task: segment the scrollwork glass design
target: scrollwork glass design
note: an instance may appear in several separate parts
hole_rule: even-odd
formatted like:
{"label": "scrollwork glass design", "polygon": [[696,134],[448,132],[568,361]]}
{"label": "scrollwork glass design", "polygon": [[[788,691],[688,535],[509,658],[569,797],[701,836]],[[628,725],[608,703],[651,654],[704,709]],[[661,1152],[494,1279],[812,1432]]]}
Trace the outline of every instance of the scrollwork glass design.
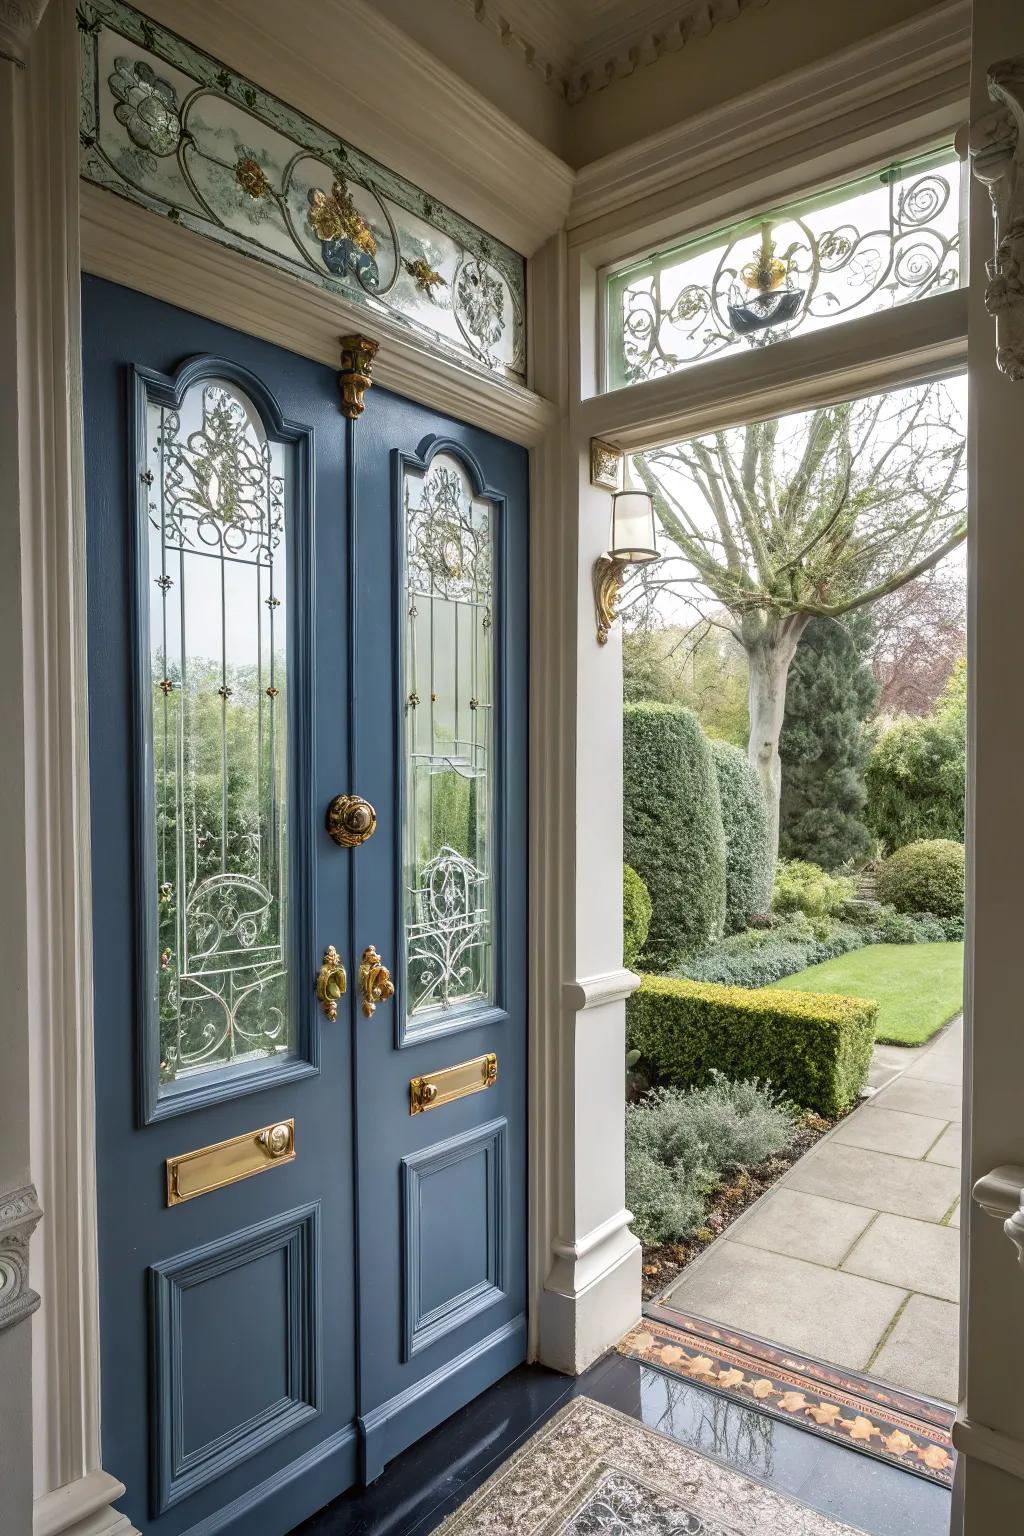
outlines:
{"label": "scrollwork glass design", "polygon": [[407,1011],[411,1019],[445,1014],[459,1006],[493,998],[492,950],[493,648],[493,506],[473,493],[464,467],[452,456],[441,452],[425,473],[408,469],[402,486],[405,529],[405,653],[406,789],[404,839]]}
{"label": "scrollwork glass design", "polygon": [[78,21],[82,39],[81,176],[217,241],[399,322],[434,350],[450,354],[462,365],[519,380],[525,377],[525,264],[522,257],[368,156],[119,0],[79,0]]}
{"label": "scrollwork glass design", "polygon": [[268,440],[256,408],[233,383],[206,380],[188,389],[178,410],[150,399],[147,406],[145,460],[141,473],[148,539],[148,603],[154,823],[150,853],[156,864],[157,938],[152,963],[159,1002],[161,1083],[247,1059],[278,1056],[291,1048],[287,991],[287,601],[285,508],[290,491],[288,449]]}
{"label": "scrollwork glass design", "polygon": [[607,387],[612,389],[675,372],[745,346],[760,347],[862,315],[907,304],[962,284],[959,232],[959,162],[952,149],[944,149],[779,210],[611,270],[606,282],[608,348]]}

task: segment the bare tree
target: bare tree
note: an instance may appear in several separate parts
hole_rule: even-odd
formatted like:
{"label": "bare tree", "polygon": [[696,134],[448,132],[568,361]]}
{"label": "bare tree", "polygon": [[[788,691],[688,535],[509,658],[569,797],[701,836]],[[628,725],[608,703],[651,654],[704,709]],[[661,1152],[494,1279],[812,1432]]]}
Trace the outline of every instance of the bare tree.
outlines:
{"label": "bare tree", "polygon": [[781,773],[778,745],[783,721],[789,667],[806,624],[815,616],[839,616],[889,595],[930,569],[966,537],[965,443],[959,409],[943,384],[931,384],[704,436],[636,457],[634,466],[653,497],[669,548],[668,567],[652,566],[639,578],[647,594],[669,589],[691,601],[703,592],[725,611],[732,631],[746,653],[749,673],[749,757],[764,785],[776,851]]}
{"label": "bare tree", "polygon": [[930,712],[946,685],[957,660],[964,654],[966,643],[966,574],[960,562],[951,559],[880,601],[872,608],[871,664],[879,687],[877,713],[889,716],[899,714],[923,715]]}

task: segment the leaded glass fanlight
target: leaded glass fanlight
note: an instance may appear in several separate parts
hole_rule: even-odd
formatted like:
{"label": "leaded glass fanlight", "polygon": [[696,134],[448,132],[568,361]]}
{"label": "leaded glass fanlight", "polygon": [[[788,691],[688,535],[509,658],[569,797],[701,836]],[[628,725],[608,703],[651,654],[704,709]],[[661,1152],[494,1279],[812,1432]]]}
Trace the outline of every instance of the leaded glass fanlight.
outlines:
{"label": "leaded glass fanlight", "polygon": [[613,389],[676,372],[732,351],[773,344],[788,337],[933,296],[963,283],[960,250],[960,163],[951,146],[840,186],[617,266],[606,273],[606,386]]}
{"label": "leaded glass fanlight", "polygon": [[404,899],[406,942],[406,1013],[412,1022],[423,1023],[469,1005],[493,1001],[494,621],[495,506],[475,493],[463,463],[449,452],[438,452],[425,471],[406,466],[402,486],[405,551],[405,712]]}
{"label": "leaded glass fanlight", "polygon": [[149,721],[152,746],[152,819],[149,833],[158,915],[148,958],[159,1010],[159,1076],[165,1086],[207,1070],[284,1055],[294,1044],[288,999],[288,647],[286,507],[292,492],[292,445],[270,441],[256,406],[233,381],[205,378],[188,387],[177,407],[151,394],[146,403],[143,484],[148,561],[139,567],[149,591],[136,597],[148,615]]}

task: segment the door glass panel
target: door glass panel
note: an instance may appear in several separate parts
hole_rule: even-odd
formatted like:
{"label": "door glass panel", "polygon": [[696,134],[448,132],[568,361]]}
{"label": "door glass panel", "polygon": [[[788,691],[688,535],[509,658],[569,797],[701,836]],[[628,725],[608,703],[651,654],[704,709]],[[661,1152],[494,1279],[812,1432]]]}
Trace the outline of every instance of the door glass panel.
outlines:
{"label": "door glass panel", "polygon": [[493,652],[494,508],[490,501],[475,496],[462,463],[440,452],[425,472],[407,468],[403,484],[405,540],[405,741],[404,882],[408,1016],[419,1024],[465,1004],[493,1001],[492,829],[494,656]]}
{"label": "door glass panel", "polygon": [[287,994],[287,643],[285,507],[290,493],[289,449],[269,441],[256,408],[234,384],[209,378],[188,389],[178,409],[149,400],[146,421],[150,695],[154,816],[150,831],[159,919],[153,965],[159,1002],[161,1085],[196,1073],[289,1052],[292,1037]]}

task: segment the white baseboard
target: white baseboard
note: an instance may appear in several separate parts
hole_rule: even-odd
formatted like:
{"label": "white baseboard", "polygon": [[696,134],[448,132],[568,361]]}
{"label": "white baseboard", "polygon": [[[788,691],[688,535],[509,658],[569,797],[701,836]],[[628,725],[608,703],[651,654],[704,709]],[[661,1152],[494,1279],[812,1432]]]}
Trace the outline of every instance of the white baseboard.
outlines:
{"label": "white baseboard", "polygon": [[613,1261],[594,1275],[592,1261],[596,1250],[588,1250],[576,1268],[577,1281],[586,1275],[583,1285],[555,1288],[557,1274],[565,1275],[568,1266],[565,1255],[558,1257],[539,1300],[539,1360],[545,1365],[572,1375],[580,1374],[617,1343],[640,1319],[641,1277],[641,1246],[627,1227],[615,1226],[606,1241],[598,1246],[606,1250],[614,1246],[618,1251]]}
{"label": "white baseboard", "polygon": [[35,1499],[33,1516],[33,1536],[140,1536],[127,1517],[112,1507],[113,1502],[125,1494],[125,1486],[111,1475],[99,1470]]}

